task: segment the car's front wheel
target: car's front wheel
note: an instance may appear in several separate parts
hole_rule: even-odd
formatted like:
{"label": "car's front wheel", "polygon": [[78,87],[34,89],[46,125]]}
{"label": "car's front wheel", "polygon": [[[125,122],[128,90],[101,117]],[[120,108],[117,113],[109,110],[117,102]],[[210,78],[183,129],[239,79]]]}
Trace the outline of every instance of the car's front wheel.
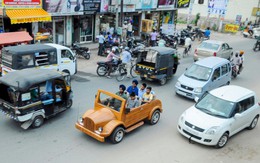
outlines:
{"label": "car's front wheel", "polygon": [[116,144],[122,141],[124,137],[125,133],[124,129],[121,127],[117,127],[113,132],[110,137],[111,140],[113,144]]}
{"label": "car's front wheel", "polygon": [[228,133],[224,133],[220,138],[217,144],[216,143],[216,148],[220,148],[224,147],[227,143],[229,139],[229,137]]}
{"label": "car's front wheel", "polygon": [[157,122],[158,124],[158,122],[160,118],[160,111],[159,110],[155,110],[152,115],[150,122],[151,125],[155,125]]}
{"label": "car's front wheel", "polygon": [[257,125],[259,116],[256,116],[252,121],[249,127],[247,128],[250,130],[254,129],[256,126]]}

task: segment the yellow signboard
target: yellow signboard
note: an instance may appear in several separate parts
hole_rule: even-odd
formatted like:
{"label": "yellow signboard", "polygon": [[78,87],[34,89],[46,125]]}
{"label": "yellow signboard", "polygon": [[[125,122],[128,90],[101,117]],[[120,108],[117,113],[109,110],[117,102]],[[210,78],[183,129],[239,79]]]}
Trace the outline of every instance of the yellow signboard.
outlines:
{"label": "yellow signboard", "polygon": [[230,24],[226,24],[225,27],[225,32],[231,32],[236,33],[239,29],[239,25]]}
{"label": "yellow signboard", "polygon": [[252,14],[250,15],[255,16],[256,16],[258,15],[256,14],[260,12],[260,8],[254,7],[252,10]]}

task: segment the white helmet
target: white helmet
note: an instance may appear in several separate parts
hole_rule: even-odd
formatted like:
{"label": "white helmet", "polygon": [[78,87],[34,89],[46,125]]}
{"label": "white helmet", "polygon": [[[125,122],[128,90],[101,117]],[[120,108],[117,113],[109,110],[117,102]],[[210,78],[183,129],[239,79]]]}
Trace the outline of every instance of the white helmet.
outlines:
{"label": "white helmet", "polygon": [[113,46],[112,51],[115,52],[116,50],[115,46],[114,48]]}

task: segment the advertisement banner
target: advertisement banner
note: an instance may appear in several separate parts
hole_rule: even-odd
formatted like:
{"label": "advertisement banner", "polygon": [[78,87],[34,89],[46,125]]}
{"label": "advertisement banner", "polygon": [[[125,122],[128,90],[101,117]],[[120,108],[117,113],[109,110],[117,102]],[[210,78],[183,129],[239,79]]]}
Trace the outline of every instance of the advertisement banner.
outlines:
{"label": "advertisement banner", "polygon": [[100,10],[101,0],[83,0],[84,11],[88,11],[99,12]]}
{"label": "advertisement banner", "polygon": [[84,1],[82,0],[73,1],[69,0],[46,0],[43,8],[49,13],[50,13],[55,16],[56,15],[82,15],[83,13],[83,7],[84,7],[82,2]]}
{"label": "advertisement banner", "polygon": [[108,12],[109,2],[109,0],[101,0],[101,3],[100,12],[104,13],[102,12]]}
{"label": "advertisement banner", "polygon": [[158,3],[158,8],[172,8],[170,9],[175,8],[175,0],[159,0]]}
{"label": "advertisement banner", "polygon": [[157,8],[158,2],[159,1],[151,0],[137,0],[137,2],[135,4],[135,8],[138,10],[146,10],[153,9]]}
{"label": "advertisement banner", "polygon": [[12,8],[32,8],[30,7],[37,8],[41,8],[42,6],[42,0],[2,0],[2,5],[3,7],[11,9]]}
{"label": "advertisement banner", "polygon": [[236,33],[239,29],[239,25],[227,24],[225,26],[225,32],[229,32]]}
{"label": "advertisement banner", "polygon": [[223,16],[225,16],[226,12],[227,4],[228,4],[228,0],[209,0],[208,3],[208,13],[211,14],[215,14]]}
{"label": "advertisement banner", "polygon": [[142,9],[151,9],[153,6],[153,1],[151,0],[142,0],[141,5],[142,3]]}
{"label": "advertisement banner", "polygon": [[190,0],[177,0],[177,8],[188,8],[190,4]]}

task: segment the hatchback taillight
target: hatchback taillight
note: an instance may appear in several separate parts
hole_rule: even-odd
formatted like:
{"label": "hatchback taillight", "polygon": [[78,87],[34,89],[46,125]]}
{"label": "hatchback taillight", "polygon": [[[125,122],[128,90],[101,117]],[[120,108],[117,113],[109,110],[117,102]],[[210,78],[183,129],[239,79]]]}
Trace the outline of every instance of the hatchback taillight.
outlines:
{"label": "hatchback taillight", "polygon": [[214,51],[213,56],[217,56],[217,53],[215,52]]}
{"label": "hatchback taillight", "polygon": [[197,50],[196,48],[194,53],[197,54]]}

